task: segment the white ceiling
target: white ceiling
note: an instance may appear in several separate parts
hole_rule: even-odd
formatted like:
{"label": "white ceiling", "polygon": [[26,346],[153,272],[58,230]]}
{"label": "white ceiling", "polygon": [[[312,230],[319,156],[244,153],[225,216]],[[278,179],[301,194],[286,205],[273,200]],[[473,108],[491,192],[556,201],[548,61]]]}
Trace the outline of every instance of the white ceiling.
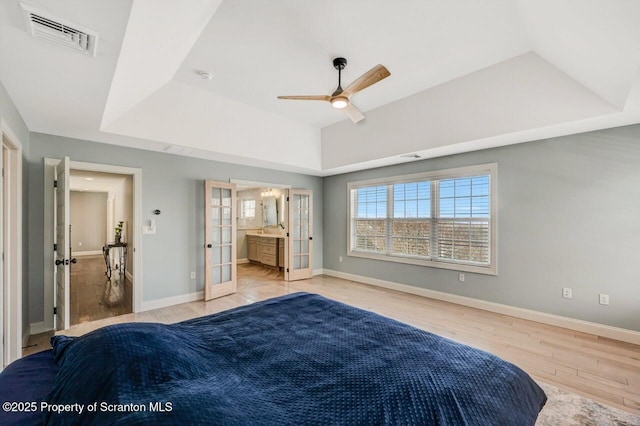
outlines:
{"label": "white ceiling", "polygon": [[[18,0],[3,0],[0,5],[0,78],[31,131],[35,131],[160,151],[184,146],[183,155],[324,175],[405,161],[398,156],[411,152],[431,157],[640,122],[640,1],[632,0],[428,0],[56,0],[23,0],[33,6],[100,33],[95,59],[28,36]],[[330,61],[337,56],[345,56],[349,63],[343,74],[343,87],[380,62],[390,70],[392,76],[351,97],[367,118],[356,125],[327,103],[276,100],[277,95],[330,94],[337,86],[337,74]],[[387,144],[366,143],[383,135],[397,135],[403,129],[403,138]],[[212,81],[199,78],[198,70],[214,73]]]}
{"label": "white ceiling", "polygon": [[72,191],[91,192],[118,192],[122,186],[130,177],[126,175],[113,174],[107,173],[87,171],[77,170],[70,170],[69,182],[70,190]]}

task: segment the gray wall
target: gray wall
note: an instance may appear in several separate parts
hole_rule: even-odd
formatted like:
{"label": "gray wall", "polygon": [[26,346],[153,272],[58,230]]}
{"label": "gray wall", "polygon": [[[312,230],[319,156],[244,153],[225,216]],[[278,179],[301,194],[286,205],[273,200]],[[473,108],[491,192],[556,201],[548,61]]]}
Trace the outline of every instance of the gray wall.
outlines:
{"label": "gray wall", "polygon": [[247,230],[243,229],[238,229],[236,233],[237,243],[237,260],[244,259],[248,259],[248,243],[246,235]]}
{"label": "gray wall", "polygon": [[[323,178],[159,153],[37,133],[32,133],[29,167],[29,187],[25,194],[29,200],[29,269],[30,313],[29,320],[33,323],[43,320],[43,243],[44,193],[43,182],[44,158],[58,158],[69,156],[72,160],[142,168],[142,221],[155,219],[157,230],[156,235],[142,235],[142,300],[146,301],[192,293],[204,289],[204,179],[227,181],[231,178],[245,180],[289,184],[293,187],[311,189],[314,193],[314,241],[318,248],[314,254],[314,268],[322,268],[322,214]],[[189,280],[190,271],[197,271],[197,280]],[[162,213],[158,216],[152,215],[153,209],[160,209]]]}
{"label": "gray wall", "polygon": [[71,247],[73,253],[89,251],[100,251],[107,240],[107,193],[101,192],[89,192],[71,191],[70,196]]}
{"label": "gray wall", "polygon": [[1,81],[0,84],[0,117],[7,123],[11,130],[19,140],[22,145],[23,153],[23,226],[23,250],[23,306],[22,316],[23,336],[28,336],[29,332],[29,299],[28,280],[29,272],[27,259],[28,253],[28,243],[26,235],[28,235],[28,224],[25,219],[28,213],[28,201],[26,196],[24,196],[24,189],[28,187],[29,176],[28,175],[28,161],[30,149],[30,137],[29,130]]}
{"label": "gray wall", "polygon": [[[637,271],[640,258],[640,126],[636,125],[534,142],[328,177],[324,182],[324,267],[329,269],[570,317],[640,331],[640,282]],[[467,273],[465,282],[459,282],[455,271],[365,259],[347,256],[347,182],[486,163],[498,162],[498,276]],[[610,295],[610,306],[598,305],[598,293]],[[573,299],[562,299],[561,287],[573,288]],[[371,140],[372,144],[394,142]]]}

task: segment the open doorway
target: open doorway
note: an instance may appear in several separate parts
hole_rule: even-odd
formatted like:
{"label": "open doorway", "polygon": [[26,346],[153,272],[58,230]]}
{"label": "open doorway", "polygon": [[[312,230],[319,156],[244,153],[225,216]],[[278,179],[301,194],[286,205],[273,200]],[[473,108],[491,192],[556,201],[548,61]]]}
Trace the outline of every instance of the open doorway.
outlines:
{"label": "open doorway", "polygon": [[237,248],[238,278],[256,278],[278,280],[284,280],[285,264],[285,244],[287,220],[285,196],[287,190],[291,186],[260,182],[239,181],[231,180],[236,183],[237,205]]}
{"label": "open doorway", "polygon": [[[126,270],[122,270],[126,278],[130,279],[132,284],[132,312],[140,312],[142,302],[142,291],[141,278],[142,274],[140,245],[142,237],[142,170],[138,168],[74,161],[66,157],[61,160],[46,158],[44,164],[44,176],[45,188],[52,188],[44,193],[44,228],[52,230],[44,234],[44,246],[54,250],[45,250],[44,263],[44,322],[31,324],[31,335],[37,334],[56,329],[68,328],[70,321],[70,282],[71,267],[77,265],[78,258],[69,256],[74,252],[71,245],[70,214],[70,170],[122,175],[132,178],[132,191],[133,219],[124,225],[126,230]],[[115,240],[115,228],[121,219],[114,215],[115,226],[108,225],[106,240]],[[123,263],[120,259],[118,264],[112,264],[112,273],[115,268]],[[115,259],[116,254],[112,253],[110,258]],[[63,232],[57,232],[58,229],[67,230]],[[107,267],[104,259],[101,263]],[[100,271],[104,274],[105,268]],[[75,258],[77,263],[72,263]],[[113,241],[103,241],[108,243]]]}
{"label": "open doorway", "polygon": [[289,281],[312,278],[312,237],[313,226],[312,213],[313,209],[311,190],[292,189],[290,185],[285,185],[262,182],[243,181],[230,179],[236,185],[237,213],[237,240],[238,277],[259,275],[263,279],[282,279]]}
{"label": "open doorway", "polygon": [[134,267],[128,245],[132,238],[131,227],[133,220],[133,179],[131,175],[127,175],[71,169],[69,181],[70,191],[69,207],[70,217],[70,251],[69,316],[69,325],[77,324],[121,315],[133,312]]}

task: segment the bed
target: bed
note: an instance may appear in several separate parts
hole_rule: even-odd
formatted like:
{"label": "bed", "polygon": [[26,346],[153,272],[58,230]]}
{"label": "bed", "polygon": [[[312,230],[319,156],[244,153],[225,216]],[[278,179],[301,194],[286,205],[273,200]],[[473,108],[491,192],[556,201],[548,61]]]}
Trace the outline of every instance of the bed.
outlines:
{"label": "bed", "polygon": [[2,403],[36,402],[37,410],[25,412],[0,412],[0,424],[137,424],[141,423],[160,424],[298,425],[313,424],[533,425],[547,398],[542,389],[521,369],[493,355],[364,310],[309,293],[296,293],[171,325],[152,323],[131,323],[107,326],[77,338],[58,336],[52,338],[52,350],[17,360],[0,375],[0,399]]}

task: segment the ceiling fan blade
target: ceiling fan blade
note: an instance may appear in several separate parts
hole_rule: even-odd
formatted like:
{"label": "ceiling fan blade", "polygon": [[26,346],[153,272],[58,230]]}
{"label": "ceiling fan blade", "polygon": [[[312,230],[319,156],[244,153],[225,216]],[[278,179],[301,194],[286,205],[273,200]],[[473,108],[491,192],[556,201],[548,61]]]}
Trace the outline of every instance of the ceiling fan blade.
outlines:
{"label": "ceiling fan blade", "polygon": [[302,100],[309,100],[326,101],[330,101],[331,97],[327,95],[310,95],[306,96],[304,95],[302,96],[278,96],[278,99]]}
{"label": "ceiling fan blade", "polygon": [[353,103],[349,102],[349,104],[343,109],[349,118],[355,123],[359,122],[360,121],[365,118],[363,114],[361,112],[357,107],[355,107]]}
{"label": "ceiling fan blade", "polygon": [[341,94],[348,97],[372,85],[389,76],[390,76],[390,72],[382,65],[378,64],[370,70],[361,76],[348,86]]}

